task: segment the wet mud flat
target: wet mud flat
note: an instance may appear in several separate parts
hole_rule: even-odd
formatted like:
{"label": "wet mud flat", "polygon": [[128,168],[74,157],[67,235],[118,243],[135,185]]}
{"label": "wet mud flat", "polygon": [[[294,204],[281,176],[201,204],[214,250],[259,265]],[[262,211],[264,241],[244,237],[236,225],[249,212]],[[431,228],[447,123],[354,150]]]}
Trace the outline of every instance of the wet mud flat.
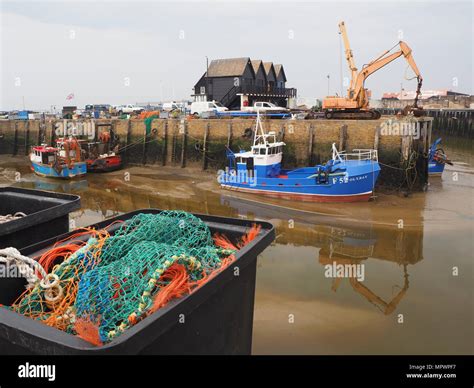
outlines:
{"label": "wet mud flat", "polygon": [[[431,179],[427,192],[415,193],[409,196],[378,192],[375,200],[366,203],[340,204],[299,203],[220,190],[215,173],[198,169],[161,166],[133,167],[107,174],[90,174],[84,179],[65,182],[38,177],[31,173],[25,157],[0,156],[0,184],[80,194],[82,199],[82,210],[72,213],[75,227],[80,227],[126,212],[141,208],[181,209],[192,212],[271,221],[277,226],[277,240],[259,257],[254,324],[253,354],[419,354],[468,354],[472,353],[473,324],[472,319],[472,267],[474,232],[474,167],[471,148],[449,143],[444,147],[455,164],[446,169],[442,178]],[[363,277],[328,277],[328,268],[335,265],[358,265],[363,271]]]}

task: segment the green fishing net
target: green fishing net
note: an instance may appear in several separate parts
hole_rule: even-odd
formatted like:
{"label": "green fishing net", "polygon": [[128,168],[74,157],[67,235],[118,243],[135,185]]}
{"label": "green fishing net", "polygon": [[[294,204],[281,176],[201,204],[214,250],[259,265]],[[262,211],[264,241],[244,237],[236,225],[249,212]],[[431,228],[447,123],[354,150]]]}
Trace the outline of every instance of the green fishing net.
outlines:
{"label": "green fishing net", "polygon": [[[58,276],[60,283],[70,287],[69,294],[74,294],[74,298],[69,309],[64,330],[75,335],[75,322],[79,319],[86,319],[98,325],[100,340],[105,344],[147,315],[155,301],[155,297],[172,281],[164,275],[169,271],[179,267],[184,273],[183,287],[190,291],[192,286],[222,266],[222,260],[232,254],[232,250],[219,248],[215,245],[208,226],[200,219],[186,212],[178,211],[164,211],[157,214],[140,213],[123,223],[113,235],[102,238],[90,238],[87,244],[53,268],[53,273]],[[27,293],[17,306],[17,312],[28,312],[30,316],[35,316],[31,311],[49,311],[41,294],[41,289]],[[49,317],[47,313],[40,316],[42,320]]]}

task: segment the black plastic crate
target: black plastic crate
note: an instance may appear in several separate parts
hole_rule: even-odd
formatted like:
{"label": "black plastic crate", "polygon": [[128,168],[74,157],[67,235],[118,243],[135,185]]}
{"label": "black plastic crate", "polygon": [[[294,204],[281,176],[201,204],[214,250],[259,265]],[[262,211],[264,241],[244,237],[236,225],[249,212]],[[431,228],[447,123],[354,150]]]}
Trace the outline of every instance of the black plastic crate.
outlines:
{"label": "black plastic crate", "polygon": [[80,209],[80,197],[75,195],[63,194],[52,192],[19,188],[8,187],[4,188],[0,188],[0,215],[13,214],[17,212],[23,212],[27,216],[15,220],[0,224],[0,249],[12,246],[18,249],[50,238],[69,231],[69,213],[76,210]]}
{"label": "black plastic crate", "polygon": [[[44,191],[8,187],[0,189],[0,215],[22,212],[27,216],[0,224],[0,248],[13,247],[20,249],[69,231],[69,213],[80,208],[80,196]],[[26,287],[26,279],[5,277],[0,279],[0,304],[8,304],[14,301],[16,294],[16,289]],[[0,262],[0,266],[5,265]]]}
{"label": "black plastic crate", "polygon": [[[213,234],[217,232],[225,235],[232,241],[237,242],[255,222],[262,227],[256,238],[236,253],[236,260],[228,267],[191,294],[173,301],[128,329],[118,337],[104,346],[96,347],[81,339],[6,309],[0,309],[0,354],[45,354],[50,355],[75,354],[250,354],[251,350],[257,256],[275,239],[275,232],[272,224],[265,222],[258,222],[229,218],[195,214],[207,224]],[[42,252],[49,249],[56,242],[74,234],[71,232],[23,249],[21,253],[30,257],[35,257]],[[103,228],[117,220],[127,220],[139,213],[159,213],[159,209],[144,209],[125,214],[91,226],[98,229]],[[108,229],[111,234],[118,228],[117,224]],[[184,313],[185,323],[179,323],[182,316]],[[234,275],[236,266],[239,270],[238,276]]]}

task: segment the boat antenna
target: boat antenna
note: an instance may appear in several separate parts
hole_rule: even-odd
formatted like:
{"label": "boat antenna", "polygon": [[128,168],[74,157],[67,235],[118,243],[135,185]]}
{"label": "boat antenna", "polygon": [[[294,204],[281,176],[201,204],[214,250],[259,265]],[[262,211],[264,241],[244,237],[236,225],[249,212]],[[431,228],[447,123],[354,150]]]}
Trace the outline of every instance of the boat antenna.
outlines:
{"label": "boat antenna", "polygon": [[336,147],[336,143],[332,143],[332,158],[335,162],[337,158],[338,159],[342,162],[342,159]]}
{"label": "boat antenna", "polygon": [[257,115],[255,127],[254,141],[254,145],[257,145],[258,140],[261,138],[263,139],[264,144],[266,143],[266,139],[263,127],[260,116],[260,112],[257,108]]}

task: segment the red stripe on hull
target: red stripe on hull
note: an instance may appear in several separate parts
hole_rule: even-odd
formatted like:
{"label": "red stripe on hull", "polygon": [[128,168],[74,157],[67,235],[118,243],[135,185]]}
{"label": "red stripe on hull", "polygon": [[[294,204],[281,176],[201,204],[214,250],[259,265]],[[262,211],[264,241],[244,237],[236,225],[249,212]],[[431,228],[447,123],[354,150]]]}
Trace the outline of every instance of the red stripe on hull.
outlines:
{"label": "red stripe on hull", "polygon": [[260,190],[255,190],[251,189],[243,190],[241,188],[229,187],[222,187],[231,191],[237,191],[245,193],[256,193],[275,198],[291,200],[296,200],[304,202],[334,203],[363,202],[367,202],[371,198],[373,194],[372,192],[368,193],[353,195],[328,196],[322,195],[317,195],[305,194],[307,195],[285,193],[271,192]]}

